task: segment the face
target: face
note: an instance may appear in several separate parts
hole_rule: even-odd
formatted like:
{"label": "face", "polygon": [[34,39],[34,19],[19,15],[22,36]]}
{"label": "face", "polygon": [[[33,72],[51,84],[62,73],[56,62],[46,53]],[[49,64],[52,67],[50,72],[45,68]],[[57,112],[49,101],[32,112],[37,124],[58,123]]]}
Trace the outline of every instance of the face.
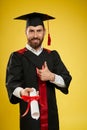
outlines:
{"label": "face", "polygon": [[33,48],[37,50],[41,45],[43,41],[45,33],[45,30],[43,26],[41,25],[37,25],[39,26],[31,26],[27,27],[26,31],[27,41],[28,39],[28,44]]}

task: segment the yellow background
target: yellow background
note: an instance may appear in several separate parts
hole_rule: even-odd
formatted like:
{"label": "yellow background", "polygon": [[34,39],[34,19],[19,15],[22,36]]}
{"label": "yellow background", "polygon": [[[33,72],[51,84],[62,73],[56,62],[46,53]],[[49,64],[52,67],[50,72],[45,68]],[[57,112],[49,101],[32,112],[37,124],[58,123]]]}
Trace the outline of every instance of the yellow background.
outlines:
{"label": "yellow background", "polygon": [[[13,18],[18,16],[24,14],[36,11],[44,13],[46,13],[55,17],[57,19],[50,21],[50,31],[52,40],[52,44],[49,48],[47,45],[47,34],[44,41],[43,46],[48,48],[49,49],[56,49],[60,54],[62,59],[69,70],[73,78],[73,79],[70,85],[69,94],[67,95],[62,94],[60,91],[56,90],[57,96],[57,102],[59,106],[60,129],[61,130],[87,130],[87,4],[86,0],[42,0],[44,1],[38,0],[0,0],[0,130],[19,130],[19,109],[18,105],[14,105],[10,104],[8,99],[7,92],[5,86],[5,77],[6,67],[10,53],[14,51],[24,47],[26,43],[25,28],[25,22],[23,21],[17,21],[13,20]],[[47,26],[46,21],[45,24]]]}

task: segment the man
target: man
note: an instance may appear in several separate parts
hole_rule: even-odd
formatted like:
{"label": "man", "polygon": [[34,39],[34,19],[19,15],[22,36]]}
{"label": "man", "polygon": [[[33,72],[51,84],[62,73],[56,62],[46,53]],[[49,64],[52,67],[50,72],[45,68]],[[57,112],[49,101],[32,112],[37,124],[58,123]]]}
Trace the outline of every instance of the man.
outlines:
{"label": "man", "polygon": [[[35,13],[37,12],[25,15],[15,18],[18,19],[27,20],[26,29],[27,44],[26,47],[18,51],[12,53],[9,60],[7,67],[6,80],[6,85],[10,101],[10,102],[14,104],[19,103],[20,107],[20,130],[59,130],[58,110],[57,108],[55,92],[55,88],[59,89],[59,90],[65,94],[69,93],[68,92],[68,88],[71,80],[71,76],[69,72],[63,63],[59,55],[55,50],[53,51],[48,50],[42,47],[42,43],[45,35],[45,29],[43,21],[45,20],[54,19],[54,18],[45,14],[37,13]],[[26,111],[27,106],[27,102],[22,100],[22,96],[29,96],[33,89],[31,88],[35,88],[38,93],[40,97],[39,101],[40,117],[37,121],[31,117],[31,110],[29,110],[27,114],[23,117],[22,118],[22,114]]]}

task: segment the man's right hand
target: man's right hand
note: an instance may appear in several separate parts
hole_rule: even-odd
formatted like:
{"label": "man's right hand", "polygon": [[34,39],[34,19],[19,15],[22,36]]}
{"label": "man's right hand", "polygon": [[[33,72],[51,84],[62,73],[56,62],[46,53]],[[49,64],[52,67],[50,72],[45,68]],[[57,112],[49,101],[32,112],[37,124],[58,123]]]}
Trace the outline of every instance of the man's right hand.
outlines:
{"label": "man's right hand", "polygon": [[33,89],[31,88],[24,88],[26,89],[22,89],[20,92],[20,96],[25,96],[23,95],[28,96],[31,94],[29,93],[33,91]]}

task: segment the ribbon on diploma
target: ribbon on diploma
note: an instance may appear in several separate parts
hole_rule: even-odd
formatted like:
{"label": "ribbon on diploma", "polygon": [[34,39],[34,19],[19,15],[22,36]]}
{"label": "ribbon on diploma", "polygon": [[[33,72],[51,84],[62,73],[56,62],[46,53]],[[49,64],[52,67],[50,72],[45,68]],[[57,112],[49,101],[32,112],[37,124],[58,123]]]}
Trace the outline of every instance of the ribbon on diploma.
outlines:
{"label": "ribbon on diploma", "polygon": [[36,96],[22,96],[21,99],[26,102],[28,103],[26,110],[22,116],[23,118],[26,114],[27,116],[28,111],[29,113],[30,105],[31,101],[35,101],[34,100],[38,101],[40,98],[40,96],[38,95]]}

